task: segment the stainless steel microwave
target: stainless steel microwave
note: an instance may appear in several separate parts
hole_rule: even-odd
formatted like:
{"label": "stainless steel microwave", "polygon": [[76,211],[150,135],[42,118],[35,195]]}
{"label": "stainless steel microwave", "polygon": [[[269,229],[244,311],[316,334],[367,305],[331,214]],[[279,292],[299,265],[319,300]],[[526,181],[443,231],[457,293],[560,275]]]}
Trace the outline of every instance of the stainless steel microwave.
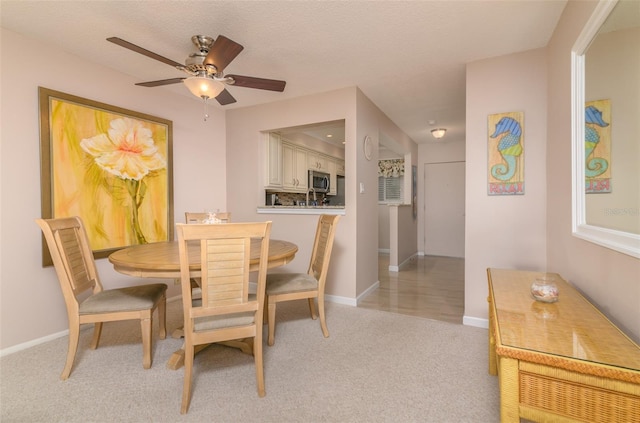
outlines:
{"label": "stainless steel microwave", "polygon": [[327,173],[309,170],[308,185],[309,189],[313,188],[316,193],[328,193],[330,186],[330,175]]}

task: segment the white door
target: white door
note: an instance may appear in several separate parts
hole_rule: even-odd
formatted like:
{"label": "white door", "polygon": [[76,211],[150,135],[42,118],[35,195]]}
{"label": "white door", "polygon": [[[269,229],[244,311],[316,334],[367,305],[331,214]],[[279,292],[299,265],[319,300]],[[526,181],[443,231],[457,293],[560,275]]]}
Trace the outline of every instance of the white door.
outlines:
{"label": "white door", "polygon": [[465,162],[448,162],[444,163],[437,163],[425,164],[424,187],[425,210],[424,235],[425,254],[429,255],[453,257],[464,257],[465,214]]}

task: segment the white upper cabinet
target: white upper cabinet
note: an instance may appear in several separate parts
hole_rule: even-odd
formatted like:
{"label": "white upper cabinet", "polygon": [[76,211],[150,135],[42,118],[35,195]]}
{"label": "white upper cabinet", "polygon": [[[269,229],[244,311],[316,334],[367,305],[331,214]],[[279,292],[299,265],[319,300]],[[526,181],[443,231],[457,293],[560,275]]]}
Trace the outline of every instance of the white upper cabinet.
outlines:
{"label": "white upper cabinet", "polygon": [[265,188],[283,188],[283,171],[282,160],[283,156],[282,147],[282,139],[278,134],[270,133],[269,132],[266,144],[266,154],[265,175],[264,184]]}
{"label": "white upper cabinet", "polygon": [[330,190],[327,195],[336,195],[336,189],[337,175],[344,176],[344,159],[330,156],[296,144],[275,133],[270,133],[266,135],[265,150],[265,165],[264,188],[273,191],[306,193],[308,188],[308,170],[324,172],[330,174]]}
{"label": "white upper cabinet", "polygon": [[307,151],[285,142],[282,145],[282,168],[283,182],[282,186],[285,191],[296,192],[306,192],[307,188]]}
{"label": "white upper cabinet", "polygon": [[337,160],[332,158],[328,160],[328,172],[330,176],[330,180],[329,189],[328,195],[337,195]]}
{"label": "white upper cabinet", "polygon": [[328,172],[328,157],[312,151],[307,154],[308,160],[308,170],[317,170],[319,171]]}

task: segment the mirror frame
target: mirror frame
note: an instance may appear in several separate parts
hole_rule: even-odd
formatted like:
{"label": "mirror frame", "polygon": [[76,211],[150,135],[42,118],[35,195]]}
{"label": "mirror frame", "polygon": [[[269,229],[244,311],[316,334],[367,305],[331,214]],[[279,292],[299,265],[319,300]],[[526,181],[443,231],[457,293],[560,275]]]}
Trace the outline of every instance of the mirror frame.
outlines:
{"label": "mirror frame", "polygon": [[571,86],[572,104],[572,186],[572,234],[577,237],[619,252],[635,257],[640,258],[640,235],[622,231],[609,229],[587,224],[585,209],[586,204],[585,191],[585,151],[584,147],[585,127],[585,115],[584,111],[585,99],[585,54],[589,46],[598,33],[602,25],[616,5],[619,0],[600,0],[572,48],[571,57],[571,72],[572,82]]}

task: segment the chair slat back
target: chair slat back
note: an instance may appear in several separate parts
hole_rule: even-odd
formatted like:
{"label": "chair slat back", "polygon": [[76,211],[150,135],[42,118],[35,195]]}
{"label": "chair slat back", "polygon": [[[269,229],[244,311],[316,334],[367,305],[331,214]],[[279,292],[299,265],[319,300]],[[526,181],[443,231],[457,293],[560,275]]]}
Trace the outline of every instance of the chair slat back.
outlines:
{"label": "chair slat back", "polygon": [[321,215],[318,222],[310,264],[308,273],[316,278],[322,285],[326,278],[331,256],[337,223],[339,219],[340,215]]}
{"label": "chair slat back", "polygon": [[251,240],[247,238],[231,238],[225,239],[203,240],[201,246],[201,263],[206,263],[202,268],[202,302],[208,307],[246,303],[248,298],[250,253]]}
{"label": "chair slat back", "polygon": [[76,295],[85,290],[93,287],[93,279],[89,274],[89,270],[86,263],[81,244],[79,229],[74,228],[72,229],[62,229],[56,232],[56,243],[61,252],[61,256],[72,287]]}
{"label": "chair slat back", "polygon": [[85,229],[79,217],[68,217],[70,218],[47,219],[37,219],[36,221],[41,228],[45,237],[59,281],[67,302],[89,289],[98,292],[102,290],[91,249]]}
{"label": "chair slat back", "polygon": [[[185,220],[187,224],[193,224],[202,223],[209,218],[209,213],[201,212],[185,212]],[[227,223],[231,222],[231,212],[215,212],[216,218],[222,221],[222,223]]]}
{"label": "chair slat back", "polygon": [[[183,301],[186,317],[221,314],[227,314],[237,307],[235,312],[257,310],[263,304],[268,260],[268,246],[271,226],[271,222],[260,222],[256,223],[233,223],[222,225],[198,224],[176,224],[180,256],[181,278]],[[192,293],[190,280],[188,246],[190,242],[198,242],[200,246],[202,305],[197,307],[193,306],[191,297]],[[258,274],[257,300],[249,301],[249,280],[252,242],[252,238],[259,241],[260,255]],[[192,310],[187,316],[187,308]]]}

